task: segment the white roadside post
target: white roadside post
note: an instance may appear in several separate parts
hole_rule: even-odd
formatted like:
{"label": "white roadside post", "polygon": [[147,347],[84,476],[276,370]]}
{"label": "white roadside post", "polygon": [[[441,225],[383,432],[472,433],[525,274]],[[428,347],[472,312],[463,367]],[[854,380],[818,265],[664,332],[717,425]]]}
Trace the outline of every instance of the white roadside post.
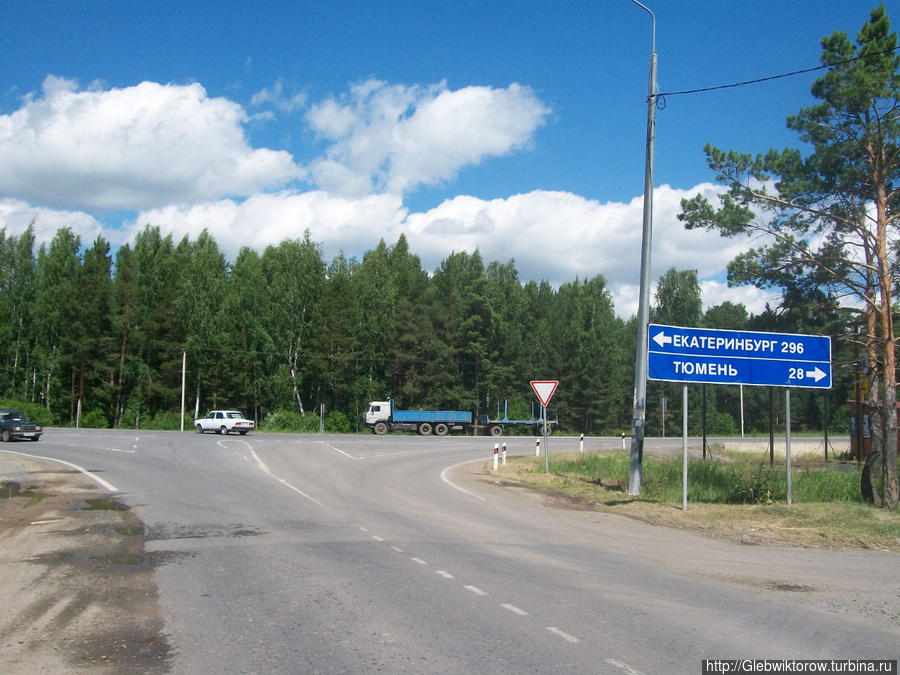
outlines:
{"label": "white roadside post", "polygon": [[496,471],[498,470],[499,444],[495,442],[493,450],[493,470]]}
{"label": "white roadside post", "polygon": [[535,456],[538,457],[540,456],[540,439],[536,439],[535,444]]}
{"label": "white roadside post", "polygon": [[504,440],[502,447],[501,455],[502,465],[505,466],[507,462],[507,445],[505,441]]}
{"label": "white roadside post", "polygon": [[580,453],[583,454],[584,452],[584,433],[581,433],[580,438]]}

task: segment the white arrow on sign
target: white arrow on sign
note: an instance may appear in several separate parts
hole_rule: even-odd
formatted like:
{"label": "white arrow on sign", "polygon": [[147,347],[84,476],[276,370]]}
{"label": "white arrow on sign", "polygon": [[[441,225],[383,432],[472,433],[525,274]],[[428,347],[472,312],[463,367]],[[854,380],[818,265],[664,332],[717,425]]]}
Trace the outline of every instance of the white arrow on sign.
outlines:
{"label": "white arrow on sign", "polygon": [[653,340],[661,347],[665,346],[667,344],[672,342],[673,338],[671,336],[667,336],[661,331],[652,337]]}
{"label": "white arrow on sign", "polygon": [[559,381],[531,381],[530,383],[533,390],[544,407],[546,408],[558,385]]}
{"label": "white arrow on sign", "polygon": [[817,367],[811,371],[806,371],[805,374],[807,378],[814,377],[814,381],[817,382],[826,377],[827,374]]}

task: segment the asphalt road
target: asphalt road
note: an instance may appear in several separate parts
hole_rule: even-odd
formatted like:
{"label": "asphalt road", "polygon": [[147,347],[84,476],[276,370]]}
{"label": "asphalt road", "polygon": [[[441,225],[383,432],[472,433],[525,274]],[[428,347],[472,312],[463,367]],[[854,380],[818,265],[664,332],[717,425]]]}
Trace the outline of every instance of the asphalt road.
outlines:
{"label": "asphalt road", "polygon": [[[602,514],[557,508],[533,493],[503,485],[483,473],[495,440],[452,437],[237,435],[49,429],[39,443],[10,444],[10,449],[74,463],[120,494],[147,525],[146,546],[153,561],[176,672],[205,673],[562,673],[698,673],[703,658],[898,658],[900,604],[894,587],[872,615],[827,590],[837,582],[852,586],[859,579],[896,573],[900,555],[875,552],[806,551],[745,546]],[[621,447],[619,439],[585,439],[586,450]],[[511,454],[534,453],[534,439],[510,440]],[[577,450],[578,439],[552,439],[550,451]]]}

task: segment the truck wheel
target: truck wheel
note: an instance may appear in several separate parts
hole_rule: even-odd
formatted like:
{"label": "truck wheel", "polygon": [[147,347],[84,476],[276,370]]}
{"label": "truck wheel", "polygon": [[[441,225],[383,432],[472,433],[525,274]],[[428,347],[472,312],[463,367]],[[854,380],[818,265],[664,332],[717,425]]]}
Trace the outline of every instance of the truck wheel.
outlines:
{"label": "truck wheel", "polygon": [[198,423],[197,425],[196,423],[196,428],[197,432],[202,434],[203,433],[203,429],[202,425]]}
{"label": "truck wheel", "polygon": [[496,437],[502,436],[503,433],[503,429],[501,425],[491,425],[488,430],[490,435]]}
{"label": "truck wheel", "polygon": [[445,436],[449,431],[449,427],[443,423],[439,423],[434,426],[434,431],[435,435],[440,436]]}
{"label": "truck wheel", "polygon": [[388,430],[386,422],[376,422],[372,429],[375,435],[382,435],[386,434]]}
{"label": "truck wheel", "polygon": [[418,424],[418,433],[423,436],[431,435],[432,431],[432,424],[425,422]]}
{"label": "truck wheel", "polygon": [[532,429],[533,429],[533,434],[536,436],[542,436],[543,434],[543,425],[541,424],[535,424]]}

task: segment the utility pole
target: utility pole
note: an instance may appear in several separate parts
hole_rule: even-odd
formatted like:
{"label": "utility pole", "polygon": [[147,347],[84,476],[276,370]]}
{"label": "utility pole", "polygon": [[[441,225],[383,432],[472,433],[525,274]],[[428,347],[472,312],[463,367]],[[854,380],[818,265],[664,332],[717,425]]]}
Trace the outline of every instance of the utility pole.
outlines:
{"label": "utility pole", "polygon": [[648,366],[647,358],[648,346],[650,259],[652,230],[654,146],[655,137],[656,81],[657,56],[655,48],[655,16],[651,10],[637,0],[631,1],[650,14],[652,25],[648,103],[642,239],[637,345],[636,354],[633,416],[628,495],[639,495],[641,491],[642,477],[642,459],[646,420],[646,397]]}

